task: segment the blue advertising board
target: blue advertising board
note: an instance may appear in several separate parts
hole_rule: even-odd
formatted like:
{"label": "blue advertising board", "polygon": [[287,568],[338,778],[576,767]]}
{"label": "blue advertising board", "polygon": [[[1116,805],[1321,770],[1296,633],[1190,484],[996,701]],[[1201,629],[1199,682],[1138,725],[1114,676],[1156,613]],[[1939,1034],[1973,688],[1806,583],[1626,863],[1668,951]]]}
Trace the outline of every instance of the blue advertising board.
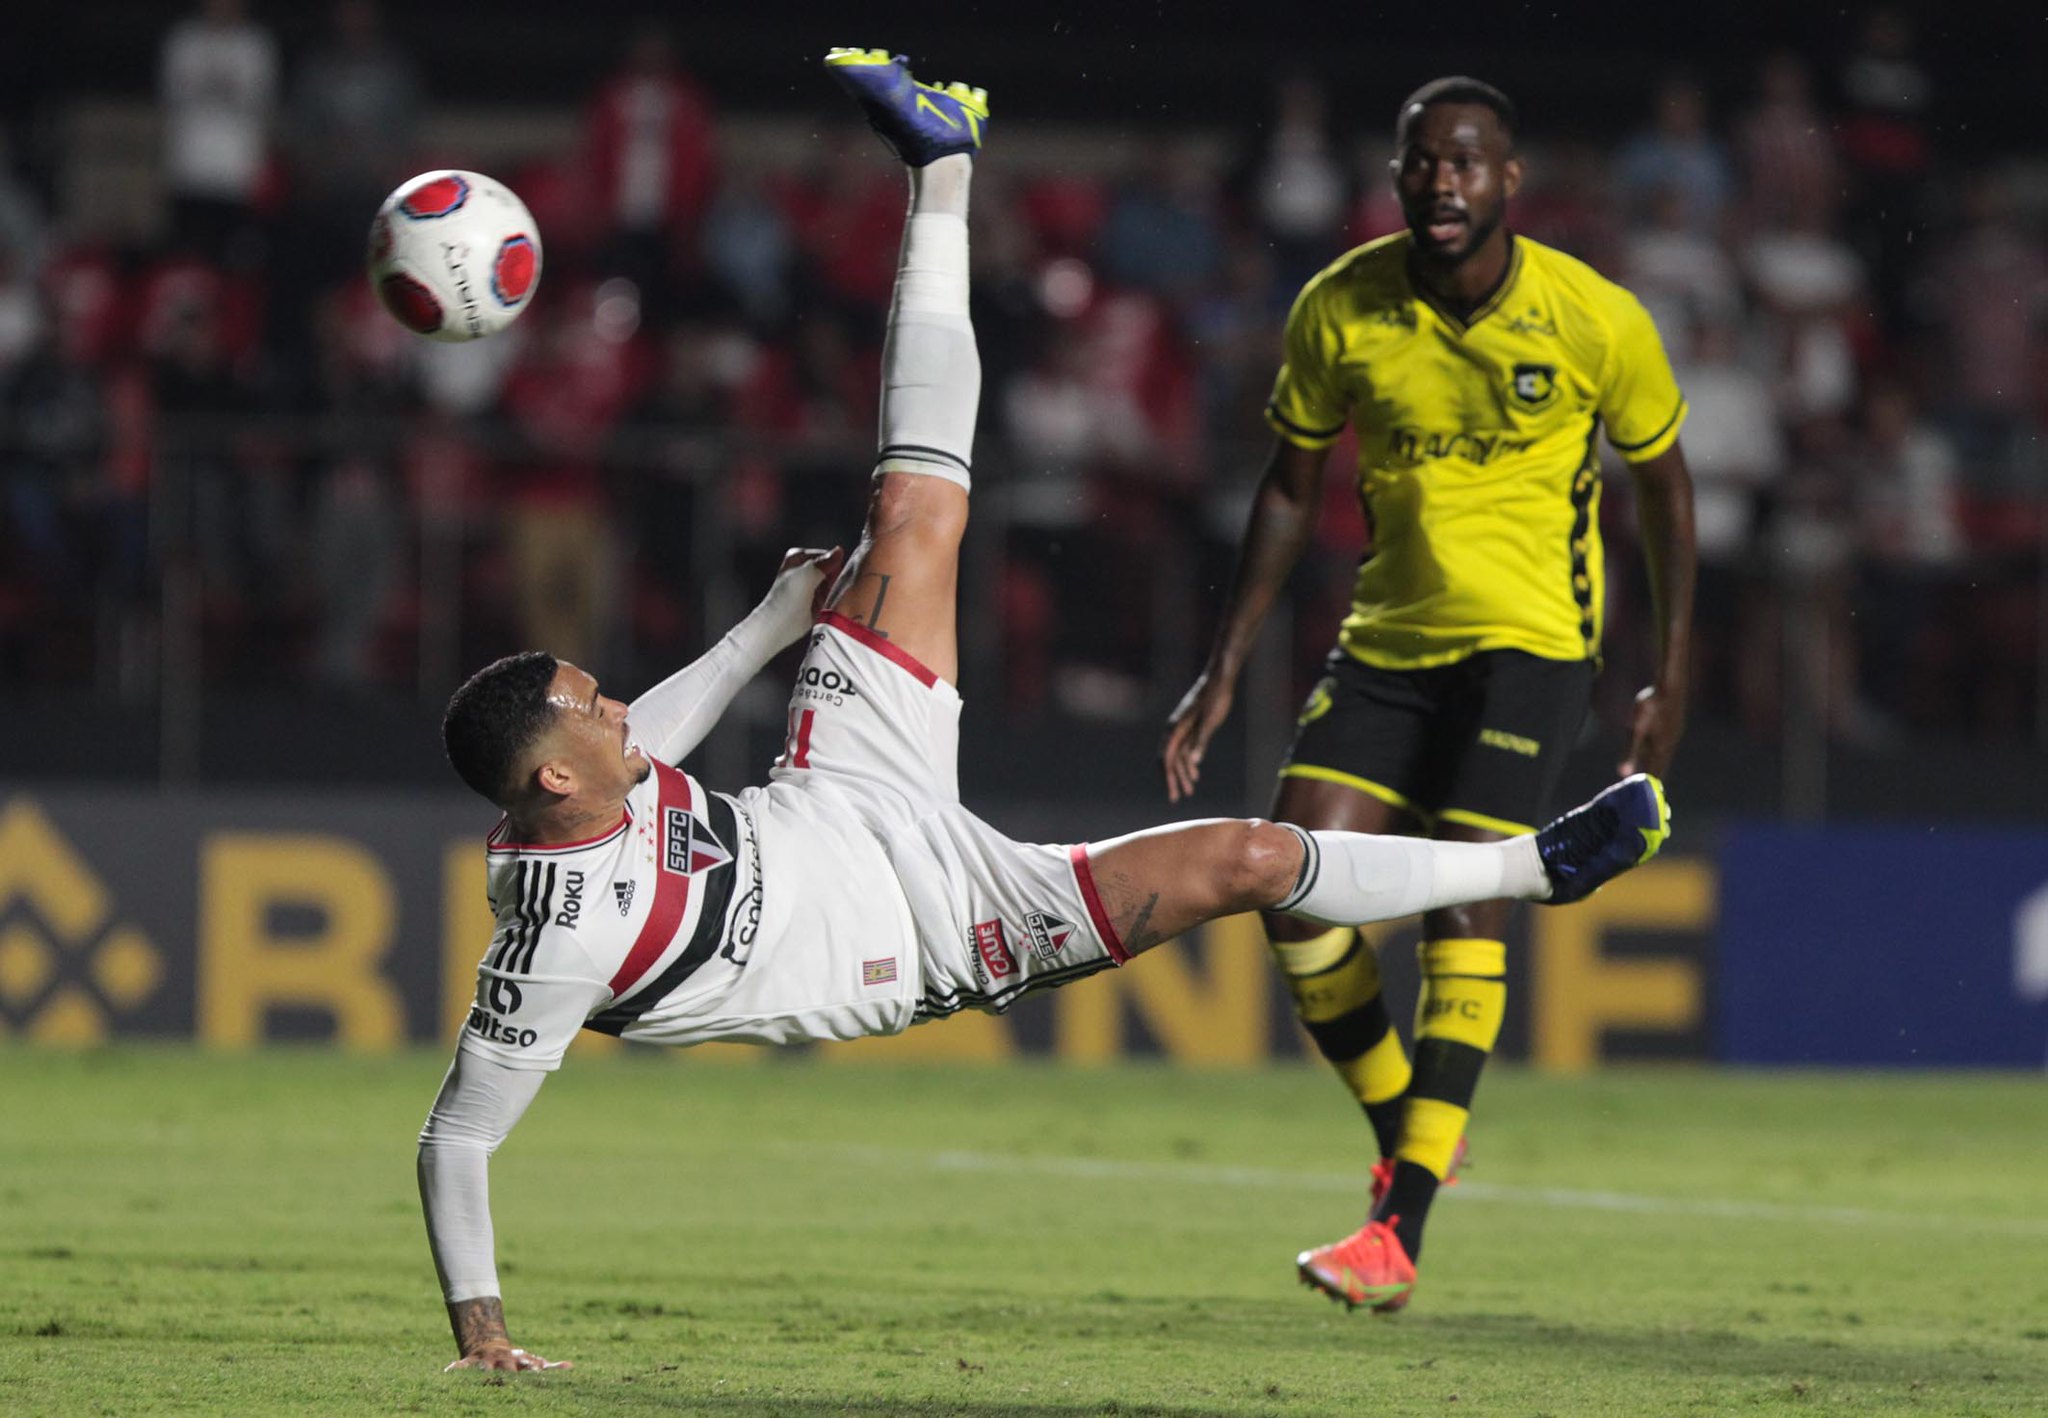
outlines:
{"label": "blue advertising board", "polygon": [[[319,1039],[357,1050],[449,1041],[463,1020],[492,926],[480,842],[490,815],[458,795],[12,791],[0,783],[0,1038],[76,1046],[129,1037],[188,1038],[216,1048]],[[1509,1006],[1498,1053],[1568,1072],[1639,1058],[1761,1064],[2048,1067],[2048,831],[1789,827],[1739,824],[1719,836],[1705,830],[1581,904],[1518,913],[1509,936]],[[1138,1051],[1190,1063],[1243,1065],[1302,1054],[1306,1045],[1253,917],[1228,918],[1081,989],[1055,992],[1000,1019],[971,1013],[881,1046],[905,1058],[999,1058],[1040,1052],[1085,1062]],[[1397,1018],[1411,1014],[1417,929],[1413,920],[1372,929]]]}
{"label": "blue advertising board", "polygon": [[1798,828],[1758,825],[1731,829],[1720,854],[1720,919],[1715,951],[1714,1056],[1731,1063],[1768,1064],[2043,1067],[2048,1061],[2048,833],[1930,828]]}

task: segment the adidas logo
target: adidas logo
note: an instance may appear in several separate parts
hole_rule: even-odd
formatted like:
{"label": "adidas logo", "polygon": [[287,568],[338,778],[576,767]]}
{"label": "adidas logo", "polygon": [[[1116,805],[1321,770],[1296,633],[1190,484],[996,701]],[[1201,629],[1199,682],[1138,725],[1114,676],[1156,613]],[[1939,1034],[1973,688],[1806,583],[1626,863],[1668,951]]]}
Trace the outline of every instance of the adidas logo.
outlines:
{"label": "adidas logo", "polygon": [[623,916],[629,913],[635,895],[635,882],[631,880],[614,882],[612,887],[619,914]]}

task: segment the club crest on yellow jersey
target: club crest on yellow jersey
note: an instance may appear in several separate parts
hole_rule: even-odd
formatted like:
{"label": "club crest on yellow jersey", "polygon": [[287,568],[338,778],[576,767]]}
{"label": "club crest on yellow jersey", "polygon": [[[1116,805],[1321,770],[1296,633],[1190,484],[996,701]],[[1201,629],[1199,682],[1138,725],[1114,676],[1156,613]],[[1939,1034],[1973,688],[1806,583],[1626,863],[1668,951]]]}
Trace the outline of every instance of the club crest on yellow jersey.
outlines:
{"label": "club crest on yellow jersey", "polygon": [[1555,401],[1559,393],[1556,365],[1528,362],[1520,362],[1513,365],[1510,388],[1517,405],[1525,410],[1534,411],[1545,408]]}

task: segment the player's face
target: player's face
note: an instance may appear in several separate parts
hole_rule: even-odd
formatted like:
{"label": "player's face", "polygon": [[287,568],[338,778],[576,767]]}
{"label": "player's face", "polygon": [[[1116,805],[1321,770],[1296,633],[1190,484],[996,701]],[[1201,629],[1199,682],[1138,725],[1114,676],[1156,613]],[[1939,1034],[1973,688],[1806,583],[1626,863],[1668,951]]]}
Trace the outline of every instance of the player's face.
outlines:
{"label": "player's face", "polygon": [[1477,104],[1437,103],[1407,117],[1402,144],[1391,166],[1398,196],[1418,254],[1441,265],[1456,265],[1476,251],[1502,226],[1507,199],[1519,188],[1521,161],[1511,155],[1507,133],[1494,111]]}
{"label": "player's face", "polygon": [[559,662],[547,699],[557,712],[547,756],[565,766],[572,774],[578,791],[604,796],[623,793],[652,770],[647,757],[631,739],[625,703],[603,696],[594,677],[570,663]]}

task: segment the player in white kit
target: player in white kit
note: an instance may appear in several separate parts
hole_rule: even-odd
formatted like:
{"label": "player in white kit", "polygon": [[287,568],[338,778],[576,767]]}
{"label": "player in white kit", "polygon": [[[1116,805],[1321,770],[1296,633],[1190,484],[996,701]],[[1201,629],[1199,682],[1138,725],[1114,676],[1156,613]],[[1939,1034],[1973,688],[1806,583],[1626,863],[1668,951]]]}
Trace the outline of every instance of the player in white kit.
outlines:
{"label": "player in white kit", "polygon": [[[503,1319],[488,1202],[487,1163],[581,1027],[652,1043],[830,1040],[891,1033],[968,1006],[1001,1010],[1021,994],[1107,968],[1213,917],[1266,908],[1351,925],[1497,896],[1574,900],[1658,850],[1669,827],[1660,787],[1639,775],[1533,835],[1479,845],[1318,831],[1254,820],[1210,819],[1072,847],[1012,843],[958,802],[955,596],[980,368],[968,316],[966,211],[972,168],[989,116],[982,90],[918,84],[886,51],[833,50],[825,63],[911,170],[911,201],[885,352],[879,454],[866,524],[856,553],[792,551],[763,602],[705,656],[628,705],[604,696],[587,672],[536,650],[486,666],[452,698],[443,732],[457,772],[506,812],[490,839],[488,885],[497,923],[456,1055],[420,1139],[419,1177],[434,1257],[464,1368],[552,1367],[510,1341]],[[674,766],[700,742],[739,689],[777,652],[808,634],[782,749],[766,786],[719,794]]]}

